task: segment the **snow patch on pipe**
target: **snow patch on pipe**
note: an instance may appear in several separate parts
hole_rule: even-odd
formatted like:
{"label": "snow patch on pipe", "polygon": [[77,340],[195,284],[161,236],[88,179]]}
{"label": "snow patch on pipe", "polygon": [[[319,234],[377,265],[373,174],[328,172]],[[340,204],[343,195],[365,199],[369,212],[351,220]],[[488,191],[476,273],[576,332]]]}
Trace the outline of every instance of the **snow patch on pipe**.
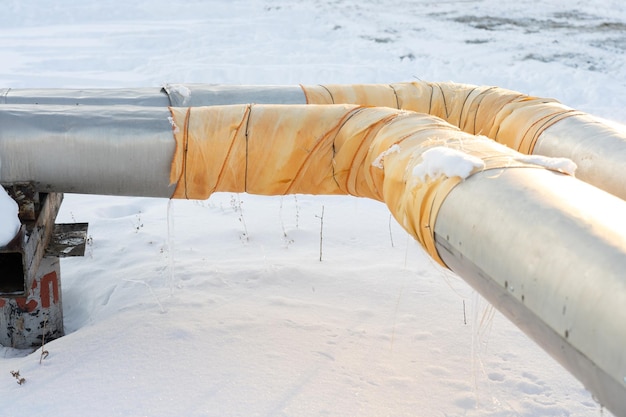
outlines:
{"label": "snow patch on pipe", "polygon": [[485,169],[485,162],[481,159],[461,151],[443,146],[439,146],[428,149],[421,154],[422,162],[415,166],[412,171],[412,175],[424,182],[429,178],[433,180],[443,176],[450,178],[455,177],[459,177],[465,180],[475,169]]}
{"label": "snow patch on pipe", "polygon": [[385,151],[378,155],[376,159],[372,162],[372,166],[377,167],[375,168],[383,169],[384,167],[383,163],[385,157],[391,154],[400,152],[400,147],[398,144],[394,144]]}
{"label": "snow patch on pipe", "polygon": [[169,122],[172,127],[172,130],[174,134],[178,133],[180,132],[179,128],[175,122],[173,117],[171,116],[169,116],[168,119]]}
{"label": "snow patch on pipe", "polygon": [[162,87],[166,92],[170,98],[171,105],[178,107],[182,107],[188,105],[191,97],[191,90],[187,87],[181,84],[166,84]]}
{"label": "snow patch on pipe", "polygon": [[521,155],[514,158],[520,162],[541,166],[551,170],[555,170],[566,174],[574,176],[577,166],[571,159],[559,157],[550,157],[539,155]]}
{"label": "snow patch on pipe", "polygon": [[18,216],[19,208],[17,204],[7,193],[4,187],[0,186],[0,247],[5,246],[16,236],[19,231],[21,224]]}

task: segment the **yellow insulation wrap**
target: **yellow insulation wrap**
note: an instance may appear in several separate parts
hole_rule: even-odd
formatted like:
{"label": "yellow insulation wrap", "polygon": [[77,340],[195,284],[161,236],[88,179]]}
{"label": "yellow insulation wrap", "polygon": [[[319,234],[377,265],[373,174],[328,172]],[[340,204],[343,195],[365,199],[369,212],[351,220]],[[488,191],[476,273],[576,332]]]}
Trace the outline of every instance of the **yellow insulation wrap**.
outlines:
{"label": "yellow insulation wrap", "polygon": [[421,177],[414,175],[414,168],[423,163],[423,152],[438,147],[455,150],[480,161],[469,175],[477,170],[530,166],[517,160],[519,154],[490,140],[469,135],[433,116],[381,107],[371,108],[344,104],[319,106],[243,105],[179,108],[171,108],[175,128],[176,150],[171,167],[170,180],[176,187],[172,198],[207,199],[214,191],[243,192],[266,195],[282,195],[292,193],[317,194],[346,194],[374,199],[385,202],[396,219],[439,262],[443,264],[435,249],[434,226],[438,210],[451,189],[461,181],[461,177],[429,176]]}
{"label": "yellow insulation wrap", "polygon": [[367,106],[383,106],[429,114],[441,118],[468,133],[486,136],[525,154],[531,154],[537,139],[544,130],[563,118],[582,114],[551,99],[531,97],[517,92],[497,87],[478,86],[455,83],[445,83],[419,81],[415,82],[388,84],[332,85],[301,86],[309,104],[334,104],[343,103]]}

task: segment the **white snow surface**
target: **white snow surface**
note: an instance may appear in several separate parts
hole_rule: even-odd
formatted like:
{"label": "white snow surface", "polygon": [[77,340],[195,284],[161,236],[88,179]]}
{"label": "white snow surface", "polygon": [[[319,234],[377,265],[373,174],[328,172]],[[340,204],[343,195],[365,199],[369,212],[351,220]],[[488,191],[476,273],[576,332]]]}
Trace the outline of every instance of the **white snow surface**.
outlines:
{"label": "white snow surface", "polygon": [[518,157],[515,159],[521,162],[537,165],[550,169],[559,171],[570,175],[574,175],[577,168],[577,166],[572,160],[568,158],[554,157],[550,157],[539,155],[525,155]]}
{"label": "white snow surface", "polygon": [[390,146],[387,150],[378,155],[372,163],[372,167],[373,166],[377,168],[382,169],[384,168],[384,158],[389,155],[391,154],[400,152],[401,148],[398,144],[393,144],[395,145]]}
{"label": "white snow surface", "polygon": [[9,196],[4,188],[0,185],[0,247],[7,245],[17,234],[20,228],[20,221],[18,217],[18,204]]}
{"label": "white snow surface", "polygon": [[167,91],[170,96],[176,96],[180,101],[183,105],[187,105],[191,97],[191,90],[187,87],[181,84],[167,84],[163,86]]}
{"label": "white snow surface", "polygon": [[[264,197],[222,192],[205,201],[77,195],[66,195],[58,222],[89,221],[89,241],[86,257],[62,260],[62,291],[67,336],[45,344],[50,355],[40,363],[40,353],[0,347],[0,415],[8,417],[28,415],[73,416],[538,416],[607,416],[584,387],[454,274],[440,268],[391,218],[383,204],[359,198],[307,196]],[[537,96],[555,98],[570,106],[619,123],[626,123],[626,10],[622,0],[558,0],[540,3],[529,0],[501,0],[401,2],[394,0],[295,1],[287,0],[149,0],[126,1],[5,0],[0,18],[0,88],[156,87],[169,83],[271,84],[384,83],[417,79],[496,85]],[[19,370],[26,383],[20,386],[9,372]],[[323,237],[323,260],[319,262],[321,233]]]}
{"label": "white snow surface", "polygon": [[421,154],[421,162],[414,167],[411,174],[422,182],[425,182],[428,178],[434,180],[442,176],[450,178],[455,177],[459,177],[465,179],[476,169],[481,169],[485,167],[485,162],[481,159],[459,150],[442,146],[436,146],[428,149]]}

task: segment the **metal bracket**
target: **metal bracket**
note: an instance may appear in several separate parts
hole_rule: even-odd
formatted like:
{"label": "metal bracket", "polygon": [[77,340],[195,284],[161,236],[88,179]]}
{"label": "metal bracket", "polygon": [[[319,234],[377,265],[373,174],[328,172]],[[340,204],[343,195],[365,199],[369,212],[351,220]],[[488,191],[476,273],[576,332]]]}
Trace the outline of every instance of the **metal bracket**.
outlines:
{"label": "metal bracket", "polygon": [[88,223],[70,223],[68,224],[56,224],[49,243],[46,248],[46,256],[51,256],[63,258],[68,257],[84,256],[87,239]]}
{"label": "metal bracket", "polygon": [[54,224],[63,199],[63,193],[38,193],[33,184],[26,184],[11,184],[5,187],[10,195],[17,201],[19,208],[19,215],[22,225],[18,234],[8,245],[0,248],[0,344],[17,348],[26,348],[40,344],[43,338],[49,340],[63,335],[63,320],[61,300],[60,267],[59,257],[84,255],[87,238],[87,223],[68,224]]}
{"label": "metal bracket", "polygon": [[36,266],[42,256],[68,257],[84,255],[87,236],[88,223],[53,224],[64,195],[57,193],[38,193],[33,183],[14,183],[4,186],[10,196],[19,204],[19,217],[23,225],[17,237],[4,248],[0,248],[0,253],[21,252],[28,257],[28,262],[24,263],[24,268]]}
{"label": "metal bracket", "polygon": [[[0,296],[25,296],[39,268],[41,261],[45,255],[45,250],[50,240],[54,230],[54,220],[59,210],[63,198],[62,194],[55,193],[47,194],[38,194],[34,200],[28,201],[27,194],[18,194],[17,199],[21,215],[22,211],[27,219],[33,214],[37,217],[35,221],[27,220],[20,218],[22,226],[16,238],[8,245],[0,249],[0,265],[11,273],[2,276],[0,283]],[[40,209],[32,212],[30,207],[37,208],[36,200],[40,200]],[[9,195],[13,190],[9,189]]]}

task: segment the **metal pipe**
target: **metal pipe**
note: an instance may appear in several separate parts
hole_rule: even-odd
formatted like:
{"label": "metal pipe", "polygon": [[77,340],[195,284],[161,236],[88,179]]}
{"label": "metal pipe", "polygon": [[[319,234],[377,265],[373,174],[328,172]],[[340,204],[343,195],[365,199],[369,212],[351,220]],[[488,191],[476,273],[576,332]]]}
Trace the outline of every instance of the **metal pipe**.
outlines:
{"label": "metal pipe", "polygon": [[[198,84],[168,84],[160,88],[106,89],[0,89],[0,104],[65,105],[130,105],[164,107],[170,105],[178,107],[252,103],[281,104],[307,104],[307,99],[301,86],[273,86]],[[584,181],[626,200],[626,163],[626,132],[609,126],[588,115],[577,112],[542,131],[536,139],[531,154],[569,158],[578,165],[577,176]],[[497,95],[499,90],[512,96],[528,97],[518,93],[506,90],[461,84],[445,83],[456,94],[447,100],[479,95],[488,92]],[[400,109],[403,105],[395,99],[392,88],[386,88],[391,96],[383,100],[375,95],[368,96],[367,104],[356,95],[352,101],[340,96],[332,96],[332,102],[381,106],[397,105]],[[435,83],[427,83],[428,87],[443,97],[443,101],[447,106],[460,108],[459,118],[447,122],[464,124],[461,117],[464,103],[447,102],[442,89],[438,90]],[[384,90],[385,85],[346,86],[333,86],[343,90],[358,89],[362,92],[369,90]],[[412,85],[416,83],[399,83],[392,86]],[[423,111],[434,111],[430,106],[425,106]],[[464,129],[474,125],[469,123],[460,127]]]}
{"label": "metal pipe", "polygon": [[435,228],[435,238],[439,254],[449,268],[459,275],[567,369],[605,406],[616,415],[626,415],[626,326],[626,223],[621,219],[626,208],[624,201],[573,178],[540,170],[512,169],[478,173],[453,189],[440,209]]}
{"label": "metal pipe", "polygon": [[133,196],[171,197],[173,190],[169,183],[169,172],[175,146],[169,121],[170,113],[166,107],[123,106],[58,106],[6,105],[0,107],[0,183],[33,182],[38,191]]}

